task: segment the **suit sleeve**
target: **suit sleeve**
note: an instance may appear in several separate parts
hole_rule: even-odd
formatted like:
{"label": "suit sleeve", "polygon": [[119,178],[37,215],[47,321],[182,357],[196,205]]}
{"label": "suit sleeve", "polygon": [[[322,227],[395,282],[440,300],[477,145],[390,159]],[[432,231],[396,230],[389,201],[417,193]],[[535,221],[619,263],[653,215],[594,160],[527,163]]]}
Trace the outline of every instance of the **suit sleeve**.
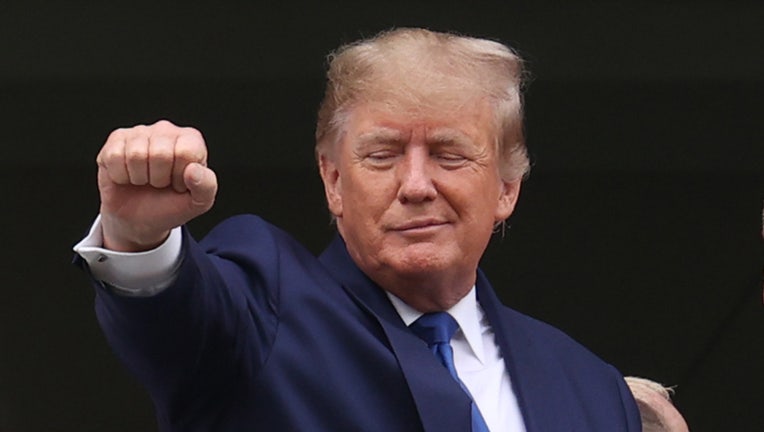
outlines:
{"label": "suit sleeve", "polygon": [[113,351],[129,369],[148,389],[155,403],[160,422],[192,417],[198,406],[218,406],[223,410],[227,399],[235,396],[237,383],[251,382],[266,359],[274,340],[278,322],[278,277],[280,266],[280,243],[272,228],[255,217],[239,217],[223,223],[215,229],[200,243],[195,242],[186,229],[183,230],[182,263],[175,283],[158,294],[150,297],[127,297],[116,294],[101,286],[97,288],[96,311],[99,322]]}

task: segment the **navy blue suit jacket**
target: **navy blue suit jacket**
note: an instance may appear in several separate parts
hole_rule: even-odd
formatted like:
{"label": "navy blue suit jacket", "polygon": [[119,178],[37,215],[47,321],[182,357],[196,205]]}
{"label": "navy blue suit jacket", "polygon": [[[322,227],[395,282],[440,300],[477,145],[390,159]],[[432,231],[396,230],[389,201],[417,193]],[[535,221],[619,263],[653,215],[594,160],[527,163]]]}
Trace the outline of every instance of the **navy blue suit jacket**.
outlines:
{"label": "navy blue suit jacket", "polygon": [[[161,431],[178,431],[470,431],[470,400],[427,348],[404,324],[383,291],[361,272],[349,256],[339,236],[318,259],[282,231],[253,216],[237,216],[217,226],[199,245],[184,231],[182,268],[175,284],[152,298],[134,298],[117,295],[100,285],[97,290],[96,309],[100,323],[114,351],[148,389],[154,401]],[[551,431],[609,432],[641,430],[637,408],[619,372],[556,329],[501,305],[484,274],[478,272],[477,297],[493,328],[508,369],[528,432]]]}

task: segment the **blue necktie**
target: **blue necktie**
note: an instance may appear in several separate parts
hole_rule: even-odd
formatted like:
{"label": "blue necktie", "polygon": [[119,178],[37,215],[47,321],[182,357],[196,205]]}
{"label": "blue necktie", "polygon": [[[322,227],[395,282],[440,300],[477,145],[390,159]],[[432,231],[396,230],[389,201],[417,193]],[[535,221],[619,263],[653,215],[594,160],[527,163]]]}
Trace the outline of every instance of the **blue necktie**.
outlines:
{"label": "blue necktie", "polygon": [[[409,326],[416,335],[426,342],[428,346],[453,377],[461,386],[466,393],[472,398],[468,390],[459,378],[454,365],[453,354],[453,350],[450,344],[450,340],[459,326],[455,319],[445,312],[436,312],[423,315]],[[490,432],[478,408],[473,400],[471,404],[472,416],[472,432]]]}

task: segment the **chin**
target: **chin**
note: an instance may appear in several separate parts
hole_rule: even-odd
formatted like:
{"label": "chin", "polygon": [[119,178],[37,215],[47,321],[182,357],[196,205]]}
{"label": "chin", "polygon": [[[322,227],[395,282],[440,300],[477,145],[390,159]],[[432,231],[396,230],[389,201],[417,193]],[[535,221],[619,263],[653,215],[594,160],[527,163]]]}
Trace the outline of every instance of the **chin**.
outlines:
{"label": "chin", "polygon": [[437,272],[452,271],[459,260],[451,256],[450,251],[436,245],[428,244],[430,245],[416,245],[407,247],[402,253],[395,254],[389,262],[391,267],[399,274],[413,276],[430,274]]}

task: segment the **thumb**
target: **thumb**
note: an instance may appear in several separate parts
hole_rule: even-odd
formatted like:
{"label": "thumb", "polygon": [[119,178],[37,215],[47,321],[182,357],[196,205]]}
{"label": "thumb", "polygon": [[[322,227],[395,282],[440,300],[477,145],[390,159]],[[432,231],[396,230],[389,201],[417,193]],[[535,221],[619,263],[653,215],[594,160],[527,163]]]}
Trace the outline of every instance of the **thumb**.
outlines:
{"label": "thumb", "polygon": [[183,175],[184,182],[191,196],[191,207],[198,209],[201,214],[210,209],[214,203],[217,190],[217,181],[216,174],[209,168],[198,163],[191,163],[186,166]]}

